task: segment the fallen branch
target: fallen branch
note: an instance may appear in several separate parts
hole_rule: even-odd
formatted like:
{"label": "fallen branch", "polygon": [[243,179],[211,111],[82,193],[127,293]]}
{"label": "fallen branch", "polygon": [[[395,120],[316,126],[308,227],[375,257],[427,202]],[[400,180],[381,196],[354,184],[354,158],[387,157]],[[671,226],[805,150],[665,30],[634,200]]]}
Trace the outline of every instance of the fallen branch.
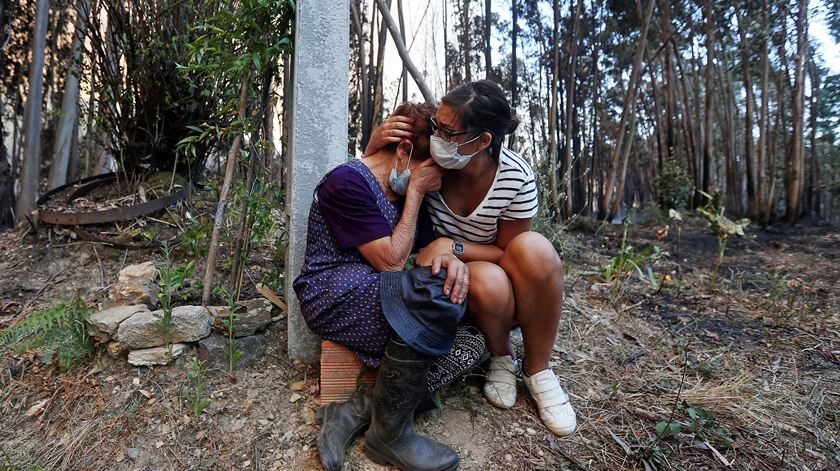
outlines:
{"label": "fallen branch", "polygon": [[268,287],[261,283],[256,283],[256,289],[260,294],[282,310],[286,312],[288,308],[287,304]]}

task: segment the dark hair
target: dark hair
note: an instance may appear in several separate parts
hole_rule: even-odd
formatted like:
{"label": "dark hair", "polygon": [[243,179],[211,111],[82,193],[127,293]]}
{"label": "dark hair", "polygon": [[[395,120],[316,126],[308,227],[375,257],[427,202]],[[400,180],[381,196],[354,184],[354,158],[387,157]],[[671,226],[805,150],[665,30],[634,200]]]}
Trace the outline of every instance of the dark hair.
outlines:
{"label": "dark hair", "polygon": [[[403,102],[396,107],[392,114],[413,118],[414,119],[413,132],[414,136],[412,140],[414,147],[412,156],[421,160],[427,159],[430,155],[430,146],[429,139],[432,133],[429,118],[435,115],[436,109],[434,105],[423,103]],[[395,152],[398,145],[396,142],[383,147],[390,151]]]}
{"label": "dark hair", "polygon": [[490,148],[490,153],[493,158],[498,160],[503,140],[505,136],[514,132],[520,122],[512,110],[502,89],[497,83],[489,80],[480,80],[478,81],[462,83],[451,90],[441,99],[441,103],[454,108],[464,128],[468,130],[483,131],[489,132],[492,136]]}

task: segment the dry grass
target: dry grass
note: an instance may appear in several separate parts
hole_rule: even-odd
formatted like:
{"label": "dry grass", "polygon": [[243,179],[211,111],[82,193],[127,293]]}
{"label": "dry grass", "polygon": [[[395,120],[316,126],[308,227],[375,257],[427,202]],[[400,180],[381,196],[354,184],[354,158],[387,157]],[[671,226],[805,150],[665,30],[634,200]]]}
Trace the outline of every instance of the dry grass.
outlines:
{"label": "dry grass", "polygon": [[[464,458],[462,470],[525,469],[642,470],[657,463],[661,470],[739,469],[758,470],[831,470],[840,468],[840,306],[840,269],[836,262],[840,249],[832,235],[814,234],[786,238],[787,248],[777,249],[769,242],[758,240],[732,244],[725,265],[730,270],[720,285],[709,289],[703,251],[688,253],[690,263],[679,266],[666,260],[656,267],[659,274],[679,269],[689,282],[683,290],[672,285],[658,292],[632,281],[617,303],[590,289],[592,283],[575,273],[596,268],[611,253],[608,247],[568,275],[569,296],[551,364],[572,396],[580,424],[577,434],[564,440],[553,436],[543,428],[524,388],[513,410],[498,410],[486,404],[473,378],[446,392],[442,411],[419,423],[420,430],[457,447]],[[191,417],[177,399],[186,376],[184,368],[136,369],[102,358],[96,374],[80,368],[61,376],[53,367],[39,368],[30,356],[20,358],[25,368],[4,373],[0,395],[0,469],[318,469],[313,413],[317,403],[317,371],[291,362],[285,354],[284,332],[278,331],[266,359],[242,371],[234,384],[223,376],[208,378],[213,403],[200,418]],[[728,444],[707,427],[697,434],[686,411],[675,405],[683,403],[715,413],[714,427],[724,427],[732,442]],[[385,470],[365,460],[357,444],[348,460],[348,469]],[[671,420],[681,427],[678,435],[657,440],[656,423]],[[756,276],[797,278],[802,284],[753,283]],[[304,380],[303,399],[290,403],[290,383]],[[138,462],[127,456],[127,447],[143,452]],[[798,289],[792,309],[790,292],[780,285]],[[685,228],[684,248],[694,235]],[[43,407],[27,417],[31,407],[43,402]]]}

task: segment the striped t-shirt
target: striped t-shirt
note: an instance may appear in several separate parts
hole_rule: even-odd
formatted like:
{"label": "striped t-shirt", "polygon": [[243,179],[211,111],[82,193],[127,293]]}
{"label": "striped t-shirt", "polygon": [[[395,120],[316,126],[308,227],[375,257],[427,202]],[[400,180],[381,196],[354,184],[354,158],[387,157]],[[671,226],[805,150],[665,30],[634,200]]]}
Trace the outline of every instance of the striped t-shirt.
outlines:
{"label": "striped t-shirt", "polygon": [[449,237],[457,241],[485,244],[493,243],[497,236],[499,219],[505,220],[528,219],[532,218],[538,213],[538,200],[534,174],[529,164],[518,154],[502,146],[499,163],[493,184],[484,199],[472,213],[466,217],[456,214],[447,206],[439,192],[429,192],[425,198],[435,231],[440,236]]}

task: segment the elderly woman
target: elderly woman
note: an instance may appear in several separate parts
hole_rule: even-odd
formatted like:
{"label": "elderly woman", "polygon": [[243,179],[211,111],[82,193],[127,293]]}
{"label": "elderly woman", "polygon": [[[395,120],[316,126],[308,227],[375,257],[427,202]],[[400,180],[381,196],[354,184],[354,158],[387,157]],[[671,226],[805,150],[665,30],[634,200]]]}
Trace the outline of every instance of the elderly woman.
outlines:
{"label": "elderly woman", "polygon": [[341,469],[346,448],[370,424],[366,437],[366,452],[372,459],[408,469],[439,470],[456,469],[460,458],[450,447],[413,433],[413,412],[428,391],[434,391],[477,362],[485,349],[482,335],[473,327],[456,327],[466,310],[465,302],[469,284],[469,269],[453,254],[438,254],[430,259],[431,268],[402,271],[414,248],[429,244],[434,236],[431,223],[422,202],[426,194],[439,188],[442,170],[429,157],[430,120],[435,107],[403,103],[394,112],[414,119],[405,138],[382,148],[363,159],[351,161],[332,170],[317,187],[310,212],[306,254],[303,269],[293,285],[308,326],[319,335],[352,349],[367,367],[380,367],[374,392],[356,393],[348,402],[328,405],[319,410],[321,425],[318,442],[321,459],[327,469]]}
{"label": "elderly woman", "polygon": [[[516,377],[520,370],[510,343],[510,329],[516,324],[522,328],[525,357],[521,368],[525,384],[537,404],[540,417],[549,430],[560,436],[570,435],[576,429],[576,417],[567,395],[548,364],[556,337],[564,298],[562,262],[549,240],[529,229],[539,207],[533,170],[523,158],[503,145],[504,138],[516,129],[518,122],[501,88],[490,80],[462,83],[444,96],[432,120],[431,155],[437,164],[446,169],[440,189],[426,193],[426,200],[436,233],[440,236],[421,251],[416,258],[418,266],[427,265],[440,255],[453,255],[466,262],[470,271],[469,305],[468,318],[486,334],[488,347],[492,355],[484,393],[488,401],[499,408],[511,408],[516,400]],[[402,139],[414,124],[414,118],[397,116],[395,112],[372,136],[367,152],[375,152],[381,145]]]}

